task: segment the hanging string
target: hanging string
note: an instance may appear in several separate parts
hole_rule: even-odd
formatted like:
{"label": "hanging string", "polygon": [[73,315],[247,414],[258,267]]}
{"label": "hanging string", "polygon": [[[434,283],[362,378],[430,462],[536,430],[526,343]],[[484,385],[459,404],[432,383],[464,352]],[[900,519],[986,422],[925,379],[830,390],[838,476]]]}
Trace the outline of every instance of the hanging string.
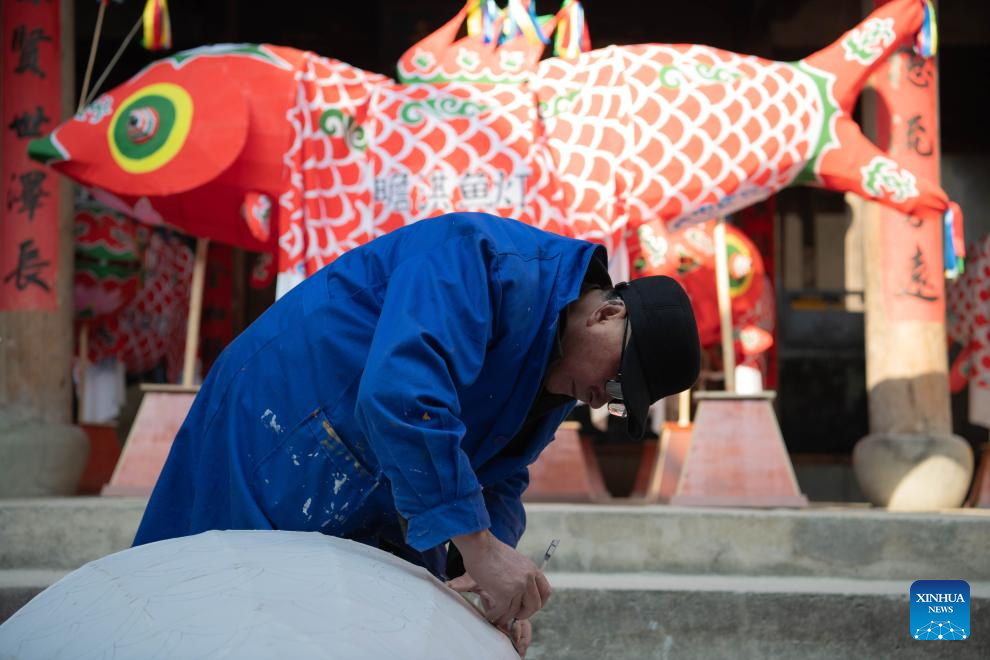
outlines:
{"label": "hanging string", "polygon": [[103,72],[95,84],[88,98],[85,99],[85,103],[79,108],[81,109],[93,101],[103,83],[127,47],[136,35],[142,24],[143,20],[143,16],[139,16],[137,21],[123,41]]}
{"label": "hanging string", "polygon": [[76,113],[80,113],[85,106],[89,83],[93,68],[104,19],[105,13],[109,0],[101,0],[98,11],[97,19],[93,38],[91,44],[87,68],[85,72],[83,84],[79,99],[79,103]]}
{"label": "hanging string", "polygon": [[571,60],[590,49],[590,39],[583,9],[579,0],[565,0],[558,15],[564,19],[558,23],[554,43],[554,54]]}
{"label": "hanging string", "polygon": [[482,0],[469,0],[467,23],[467,32],[470,37],[482,33],[482,13],[481,4]]}

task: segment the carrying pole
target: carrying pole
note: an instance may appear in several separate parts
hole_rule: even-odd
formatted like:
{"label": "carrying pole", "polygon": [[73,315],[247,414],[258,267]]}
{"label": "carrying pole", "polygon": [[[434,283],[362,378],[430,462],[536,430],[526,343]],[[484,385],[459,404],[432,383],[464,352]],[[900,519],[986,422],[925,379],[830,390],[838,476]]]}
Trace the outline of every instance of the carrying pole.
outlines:
{"label": "carrying pole", "polygon": [[182,386],[191,388],[194,384],[195,361],[198,348],[198,342],[202,308],[202,304],[209,239],[198,237],[196,245],[195,260],[191,286],[191,290],[187,323],[187,332],[182,377]]}
{"label": "carrying pole", "polygon": [[716,221],[714,232],[716,265],[716,284],[721,333],[721,343],[722,349],[725,392],[735,393],[735,350],[734,345],[730,295],[724,218],[720,217]]}

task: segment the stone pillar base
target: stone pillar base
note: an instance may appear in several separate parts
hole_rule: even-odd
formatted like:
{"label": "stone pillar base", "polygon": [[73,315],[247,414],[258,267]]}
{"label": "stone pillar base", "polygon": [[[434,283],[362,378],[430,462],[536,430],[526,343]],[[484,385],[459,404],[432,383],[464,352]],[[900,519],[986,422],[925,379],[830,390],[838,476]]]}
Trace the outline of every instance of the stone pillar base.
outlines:
{"label": "stone pillar base", "polygon": [[853,454],[853,467],[862,492],[872,504],[894,510],[936,510],[961,506],[966,496],[972,476],[974,463],[972,450],[968,443],[956,435],[878,434],[865,436],[856,445]]}
{"label": "stone pillar base", "polygon": [[47,423],[42,421],[17,419],[5,411],[0,411],[0,497],[34,497],[74,495],[88,458],[89,446],[87,436],[81,428],[66,424]]}

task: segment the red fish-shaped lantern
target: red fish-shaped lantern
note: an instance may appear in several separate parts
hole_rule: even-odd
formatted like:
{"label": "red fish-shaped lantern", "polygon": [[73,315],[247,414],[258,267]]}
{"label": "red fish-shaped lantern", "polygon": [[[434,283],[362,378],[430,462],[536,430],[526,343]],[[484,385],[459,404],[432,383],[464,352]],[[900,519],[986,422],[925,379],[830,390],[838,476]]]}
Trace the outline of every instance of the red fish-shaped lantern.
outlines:
{"label": "red fish-shaped lantern", "polygon": [[941,221],[951,209],[958,233],[962,216],[938,186],[915,175],[866,139],[851,116],[861,86],[880,63],[908,40],[931,41],[931,8],[922,0],[895,0],[884,5],[826,49],[797,62],[777,62],[698,45],[611,46],[566,58],[539,59],[544,43],[521,34],[500,44],[477,35],[453,39],[472,2],[445,27],[411,49],[398,64],[403,84],[312,53],[265,45],[219,45],[183,52],[153,64],[30,147],[32,155],[86,185],[105,191],[103,197],[144,221],[167,222],[193,234],[276,254],[280,294],[345,251],[397,227],[448,211],[488,211],[571,236],[602,242],[613,249],[634,243],[643,224],[657,219],[675,230],[741,209],[791,184],[806,183],[857,194],[930,221]]}

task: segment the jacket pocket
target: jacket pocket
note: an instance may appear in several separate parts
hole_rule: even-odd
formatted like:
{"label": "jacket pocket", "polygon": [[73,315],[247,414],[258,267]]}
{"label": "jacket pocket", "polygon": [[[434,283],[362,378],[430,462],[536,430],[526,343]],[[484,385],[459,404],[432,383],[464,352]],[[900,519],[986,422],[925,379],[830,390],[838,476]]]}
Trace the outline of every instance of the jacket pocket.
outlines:
{"label": "jacket pocket", "polygon": [[348,536],[370,522],[374,512],[362,510],[368,498],[379,486],[378,482],[343,443],[322,408],[313,412],[261,461],[253,472],[252,484],[261,506],[275,529],[297,531],[318,531],[335,536]]}

